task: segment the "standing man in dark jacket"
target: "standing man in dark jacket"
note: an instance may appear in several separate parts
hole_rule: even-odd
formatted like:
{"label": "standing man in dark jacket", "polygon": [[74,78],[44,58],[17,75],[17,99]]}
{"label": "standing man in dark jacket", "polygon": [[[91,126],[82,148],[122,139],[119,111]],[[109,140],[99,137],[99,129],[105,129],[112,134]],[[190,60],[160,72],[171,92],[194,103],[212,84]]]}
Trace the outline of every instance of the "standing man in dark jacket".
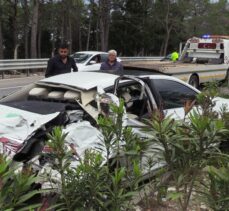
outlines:
{"label": "standing man in dark jacket", "polygon": [[108,57],[107,61],[103,62],[101,65],[100,70],[104,71],[105,72],[111,73],[122,74],[123,68],[123,66],[120,61],[119,63],[117,60],[117,52],[115,50],[112,50],[108,51]]}
{"label": "standing man in dark jacket", "polygon": [[61,44],[58,50],[58,55],[55,56],[48,61],[48,65],[47,68],[45,75],[45,77],[48,77],[60,74],[68,73],[71,72],[71,68],[75,72],[79,71],[78,70],[75,62],[74,59],[68,56],[69,51],[68,46],[67,44]]}

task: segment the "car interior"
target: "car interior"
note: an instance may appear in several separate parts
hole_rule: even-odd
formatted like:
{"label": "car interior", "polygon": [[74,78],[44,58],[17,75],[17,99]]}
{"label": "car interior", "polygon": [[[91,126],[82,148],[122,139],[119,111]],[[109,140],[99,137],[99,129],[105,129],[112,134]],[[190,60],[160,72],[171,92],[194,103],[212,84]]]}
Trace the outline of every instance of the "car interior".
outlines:
{"label": "car interior", "polygon": [[59,90],[55,88],[55,90],[49,89],[45,87],[35,87],[29,91],[28,98],[28,100],[37,100],[62,102],[75,102],[75,101],[80,99],[80,93],[75,91],[67,90],[68,91],[61,89]]}
{"label": "car interior", "polygon": [[150,106],[148,97],[147,96],[145,92],[142,97],[141,94],[141,85],[139,84],[131,84],[128,86],[122,86],[118,88],[117,93],[118,97],[122,98],[124,100],[126,111],[129,117],[135,119],[141,120],[143,118],[147,118],[150,116],[149,107]]}
{"label": "car interior", "polygon": [[90,59],[89,65],[91,61],[94,61],[96,63],[101,63],[101,56],[99,55],[94,56],[91,60]]}

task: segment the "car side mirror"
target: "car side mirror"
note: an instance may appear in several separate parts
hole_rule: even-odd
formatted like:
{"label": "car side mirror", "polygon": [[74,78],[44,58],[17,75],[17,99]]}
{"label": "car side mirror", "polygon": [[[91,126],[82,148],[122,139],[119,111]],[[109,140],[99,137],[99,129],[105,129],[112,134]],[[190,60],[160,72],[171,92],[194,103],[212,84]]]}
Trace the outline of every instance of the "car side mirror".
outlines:
{"label": "car side mirror", "polygon": [[96,64],[96,61],[92,60],[89,62],[89,66],[90,65]]}

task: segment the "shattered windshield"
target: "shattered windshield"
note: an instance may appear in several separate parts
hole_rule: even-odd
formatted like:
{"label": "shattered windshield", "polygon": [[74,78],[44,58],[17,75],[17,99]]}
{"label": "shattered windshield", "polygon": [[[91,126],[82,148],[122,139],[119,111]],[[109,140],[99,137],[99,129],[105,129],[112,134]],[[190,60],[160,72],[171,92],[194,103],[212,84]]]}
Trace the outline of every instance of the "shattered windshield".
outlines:
{"label": "shattered windshield", "polygon": [[92,54],[80,53],[74,53],[76,54],[72,54],[71,57],[73,57],[76,63],[83,63],[89,58],[93,55]]}

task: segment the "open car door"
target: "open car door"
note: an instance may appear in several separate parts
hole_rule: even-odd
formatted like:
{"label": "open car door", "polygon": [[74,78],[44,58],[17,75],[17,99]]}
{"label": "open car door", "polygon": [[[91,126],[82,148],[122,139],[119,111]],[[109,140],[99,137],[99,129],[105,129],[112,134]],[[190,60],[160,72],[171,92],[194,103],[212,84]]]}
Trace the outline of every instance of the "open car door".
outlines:
{"label": "open car door", "polygon": [[136,77],[130,76],[120,76],[115,80],[113,93],[118,97],[123,99],[124,101],[127,114],[127,126],[128,126],[132,127],[135,132],[140,133],[141,133],[141,137],[143,135],[140,129],[138,129],[145,126],[143,122],[144,119],[146,119],[150,118],[154,109],[156,104],[150,89],[148,85],[141,79]]}

